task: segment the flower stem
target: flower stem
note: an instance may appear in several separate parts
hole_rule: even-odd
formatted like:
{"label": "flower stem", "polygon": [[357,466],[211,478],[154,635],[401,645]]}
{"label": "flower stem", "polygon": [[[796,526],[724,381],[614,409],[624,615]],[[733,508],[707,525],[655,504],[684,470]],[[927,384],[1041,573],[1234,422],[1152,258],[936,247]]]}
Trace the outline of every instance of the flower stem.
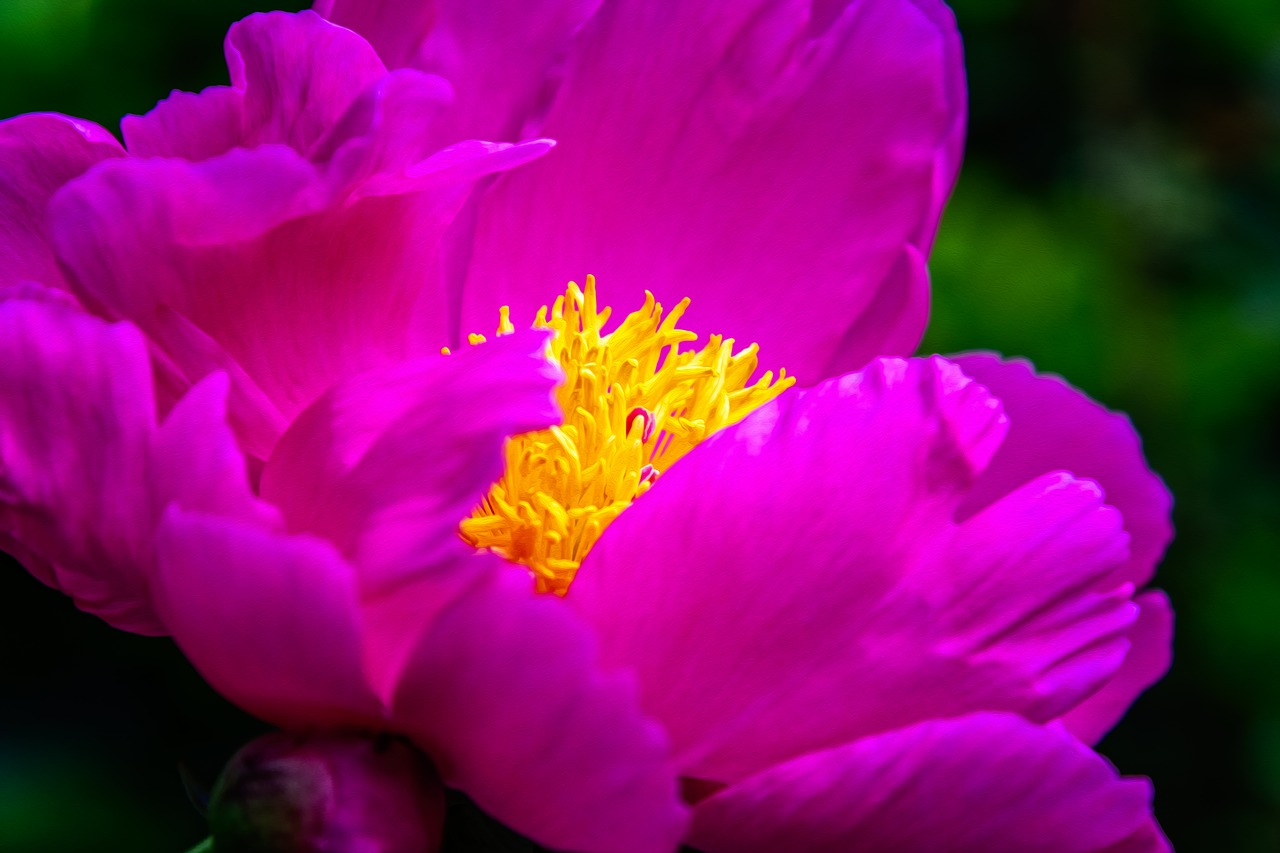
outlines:
{"label": "flower stem", "polygon": [[213,849],[213,841],[211,837],[205,839],[194,847],[187,851],[187,853],[212,853]]}

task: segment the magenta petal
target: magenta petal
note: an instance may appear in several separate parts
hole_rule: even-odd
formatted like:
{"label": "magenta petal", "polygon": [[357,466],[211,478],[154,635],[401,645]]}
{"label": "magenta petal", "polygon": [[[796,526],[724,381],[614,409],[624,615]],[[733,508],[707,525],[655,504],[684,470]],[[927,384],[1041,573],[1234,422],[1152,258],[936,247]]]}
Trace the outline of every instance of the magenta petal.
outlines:
{"label": "magenta petal", "polygon": [[231,26],[224,46],[232,85],[210,87],[198,94],[176,92],[144,116],[127,116],[121,125],[131,154],[202,160],[238,147],[254,147],[264,144],[285,144],[305,156],[355,100],[358,95],[387,72],[371,46],[356,34],[328,22],[311,12],[295,14],[274,12],[254,14]]}
{"label": "magenta petal", "polygon": [[410,65],[419,45],[431,29],[440,13],[439,3],[420,0],[381,0],[375,3],[364,0],[316,0],[312,9],[332,22],[355,31],[370,42],[388,68],[398,68]]}
{"label": "magenta petal", "polygon": [[123,629],[149,634],[167,633],[151,604],[147,581],[153,564],[153,529],[170,503],[258,523],[271,523],[275,514],[255,499],[248,486],[244,461],[226,425],[226,378],[217,374],[189,391],[157,429],[150,365],[145,344],[137,330],[123,324],[112,325],[56,303],[11,300],[0,303],[0,540],[40,579],[72,596],[80,607]]}
{"label": "magenta petal", "polygon": [[542,161],[505,176],[482,199],[461,328],[488,328],[499,304],[511,304],[514,317],[529,317],[565,281],[591,271],[599,277],[606,303],[617,306],[639,305],[648,287],[667,305],[688,294],[693,300],[686,322],[695,331],[759,342],[765,367],[784,366],[807,384],[823,378],[825,370],[859,367],[872,353],[847,336],[868,311],[897,335],[875,333],[895,355],[911,352],[924,325],[925,302],[914,295],[921,282],[902,257],[908,246],[927,254],[947,191],[955,179],[966,104],[959,41],[950,12],[935,0],[868,0],[847,5],[827,22],[809,21],[807,3],[669,4],[624,0],[604,5],[585,27],[570,51],[562,86],[542,130],[560,146]]}
{"label": "magenta petal", "polygon": [[283,143],[306,155],[364,89],[387,73],[372,46],[357,34],[324,20],[313,12],[305,11],[295,14],[276,12],[254,14],[231,26],[226,39],[226,53],[233,87],[244,91],[242,145],[253,146],[268,143]]}
{"label": "magenta petal", "polygon": [[157,605],[182,650],[215,689],[249,712],[280,725],[359,725],[380,727],[381,707],[363,680],[355,572],[328,543],[309,537],[290,537],[237,521],[170,509],[160,528],[157,545],[158,565],[154,586]]}
{"label": "magenta petal", "polygon": [[[99,169],[64,188],[51,204],[52,228],[60,255],[75,277],[77,292],[138,323],[178,363],[190,382],[225,365],[178,328],[189,322],[203,339],[224,351],[256,388],[241,388],[244,400],[264,396],[277,411],[260,416],[265,423],[290,418],[337,380],[404,357],[410,349],[410,314],[430,285],[430,273],[440,237],[469,186],[465,162],[429,190],[328,206],[327,190],[313,166],[283,146],[261,146],[192,164],[176,160],[132,160]],[[419,315],[413,333],[438,343],[446,340],[448,319],[439,311]],[[507,155],[481,150],[470,153],[473,160]]]}
{"label": "magenta petal", "polygon": [[962,506],[961,515],[968,515],[1045,472],[1062,469],[1099,482],[1109,503],[1120,511],[1131,540],[1131,557],[1105,583],[1127,581],[1140,586],[1150,579],[1173,533],[1170,521],[1171,496],[1158,476],[1150,470],[1143,455],[1140,440],[1128,418],[1103,407],[1058,377],[1037,374],[1026,360],[1005,361],[993,354],[966,354],[954,358],[964,371],[992,390],[1003,402],[1013,425],[1002,449]]}
{"label": "magenta petal", "polygon": [[145,115],[126,115],[121,122],[122,134],[130,155],[146,157],[173,157],[195,161],[206,159],[227,151],[242,144],[243,91],[231,87],[214,86],[197,93],[175,91]]}
{"label": "magenta petal", "polygon": [[206,377],[177,402],[153,437],[151,448],[152,469],[150,478],[155,519],[159,517],[168,504],[174,503],[186,510],[208,513],[265,527],[279,526],[279,515],[275,508],[257,499],[248,482],[245,459],[227,425],[229,381],[225,374],[217,373]]}
{"label": "magenta petal", "polygon": [[[426,35],[394,64],[406,64],[441,75],[452,83],[457,98],[434,131],[440,141],[470,138],[526,138],[537,134],[554,91],[571,38],[598,7],[601,0],[517,0],[477,3],[466,0],[444,0],[435,4],[436,17]],[[389,16],[385,12],[377,15],[384,30]],[[383,45],[375,41],[385,59]],[[358,4],[339,3],[347,8]]]}
{"label": "magenta petal", "polygon": [[147,482],[148,446],[155,415],[145,343],[135,328],[107,323],[52,304],[13,300],[0,302],[0,547],[16,555],[40,580],[70,595],[80,608],[100,616],[118,628],[145,634],[162,634],[166,631],[151,607],[146,581],[154,519]]}
{"label": "magenta petal", "polygon": [[1006,420],[996,400],[952,364],[933,360],[881,360],[866,371],[786,395],[695,448],[610,526],[585,561],[567,597],[598,631],[606,664],[637,670],[644,710],[668,726],[684,774],[727,782],[804,752],[929,718],[1004,709],[1047,721],[1093,691],[1118,668],[1135,612],[1128,587],[1097,594],[1090,589],[1127,556],[1118,513],[1103,505],[1097,487],[1060,474],[1039,479],[960,525],[954,511],[999,446]]}
{"label": "magenta petal", "polygon": [[412,67],[438,74],[448,80],[456,93],[452,106],[431,129],[431,138],[442,144],[469,138],[525,138],[535,135],[554,89],[555,77],[572,36],[599,5],[599,0],[502,0],[480,3],[458,0],[428,2],[399,0],[371,3],[360,0],[318,0],[313,8],[328,19],[359,32],[371,42],[389,68]]}
{"label": "magenta petal", "polygon": [[336,387],[304,412],[282,439],[263,471],[262,495],[281,507],[290,530],[314,532],[331,540],[360,567],[362,585],[380,591],[412,574],[450,563],[469,550],[458,537],[457,527],[502,472],[506,437],[559,422],[560,414],[552,393],[562,374],[545,356],[546,332],[524,331],[446,356],[425,357],[362,375]]}
{"label": "magenta petal", "polygon": [[0,123],[0,287],[7,287],[26,280],[53,286],[63,284],[63,278],[49,243],[45,206],[56,190],[101,160],[124,155],[120,145],[108,131],[93,123],[58,114],[27,114]]}
{"label": "magenta petal", "polygon": [[801,757],[751,777],[698,804],[689,843],[708,853],[1019,853],[1163,853],[1171,850],[1151,815],[1151,785],[1145,780],[1119,778],[1106,761],[1070,737],[1009,715],[982,714],[948,720],[931,721]]}
{"label": "magenta petal", "polygon": [[[671,853],[683,833],[687,821],[661,729],[639,714],[629,680],[599,671],[591,636],[559,599],[536,594],[526,573],[493,557],[485,557],[486,571],[445,609],[436,612],[410,654],[394,698],[393,723],[433,755],[447,783],[469,794],[486,812],[540,844],[557,849],[615,853]],[[423,605],[434,610],[439,604],[432,599]]]}
{"label": "magenta petal", "polygon": [[1086,743],[1096,743],[1116,724],[1136,698],[1168,671],[1172,658],[1173,613],[1167,596],[1158,590],[1148,590],[1135,598],[1140,610],[1138,618],[1128,635],[1130,648],[1119,670],[1100,690],[1061,717],[1061,721],[1069,731]]}

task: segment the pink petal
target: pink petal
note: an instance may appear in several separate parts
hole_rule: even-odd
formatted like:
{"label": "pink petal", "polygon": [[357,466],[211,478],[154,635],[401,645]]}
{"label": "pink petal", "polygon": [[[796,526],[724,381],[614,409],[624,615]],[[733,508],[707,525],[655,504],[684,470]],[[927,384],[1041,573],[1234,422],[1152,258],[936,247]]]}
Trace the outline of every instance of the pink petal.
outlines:
{"label": "pink petal", "polygon": [[383,62],[390,68],[409,66],[418,47],[434,25],[440,13],[439,2],[423,0],[383,0],[373,3],[362,0],[317,0],[313,5],[314,12],[337,24],[355,31],[369,41],[376,49]]}
{"label": "pink petal", "polygon": [[[482,201],[463,305],[462,330],[488,329],[499,305],[510,304],[515,318],[530,317],[566,280],[591,272],[600,278],[606,303],[630,310],[649,288],[667,305],[688,294],[694,302],[687,318],[692,330],[759,342],[765,367],[784,366],[806,383],[862,364],[875,355],[911,352],[923,329],[926,307],[918,268],[903,261],[908,250],[926,254],[958,165],[966,109],[960,47],[951,13],[935,0],[869,0],[848,5],[828,22],[809,21],[807,3],[661,4],[624,0],[604,5],[576,39],[543,132],[561,143],[551,155],[498,181]],[[848,337],[870,310],[877,318],[867,338]]]}
{"label": "pink petal", "polygon": [[247,523],[174,509],[168,511],[157,535],[158,566],[154,585],[157,605],[179,646],[209,683],[231,701],[261,718],[283,726],[342,725],[381,727],[382,708],[363,680],[355,572],[328,543],[308,536],[289,537]]}
{"label": "pink petal", "polygon": [[1124,580],[1140,586],[1150,579],[1173,533],[1170,521],[1171,496],[1158,476],[1150,470],[1143,455],[1140,440],[1127,416],[1106,409],[1056,376],[1035,374],[1033,366],[1024,360],[1003,361],[998,355],[978,353],[958,356],[955,360],[965,372],[989,387],[1004,403],[1013,424],[1007,442],[961,508],[961,515],[968,515],[1045,472],[1062,469],[1071,471],[1077,476],[1096,480],[1105,492],[1107,502],[1121,512],[1131,540],[1130,559],[1103,582],[1112,584]]}
{"label": "pink petal", "polygon": [[434,599],[426,602],[434,614],[419,637],[405,667],[393,704],[393,721],[434,757],[447,783],[469,794],[484,811],[540,844],[557,849],[615,853],[671,853],[683,833],[687,820],[661,729],[639,714],[629,680],[599,671],[592,637],[558,598],[536,595],[526,573],[488,555],[478,555],[488,569],[442,612]]}
{"label": "pink petal", "polygon": [[0,301],[0,539],[43,581],[71,595],[79,606],[120,628],[146,634],[167,633],[152,608],[147,579],[154,562],[153,531],[168,504],[269,524],[275,515],[256,500],[249,489],[244,462],[226,425],[226,379],[216,374],[191,390],[157,429],[149,360],[138,330],[123,324],[112,325],[53,302]]}
{"label": "pink petal", "polygon": [[9,287],[25,279],[51,286],[63,285],[63,277],[49,244],[45,205],[57,189],[101,160],[124,155],[120,145],[108,131],[93,123],[58,114],[28,114],[0,122],[0,287]]}
{"label": "pink petal", "polygon": [[1158,590],[1149,590],[1134,598],[1140,609],[1138,618],[1128,635],[1130,648],[1119,670],[1100,690],[1059,718],[1069,731],[1086,743],[1095,744],[1116,724],[1136,698],[1168,672],[1172,658],[1173,614],[1167,596]]}
{"label": "pink petal", "polygon": [[153,501],[153,515],[157,520],[171,502],[187,510],[208,513],[265,527],[279,527],[279,513],[275,508],[259,500],[250,487],[246,472],[246,460],[227,425],[229,381],[225,374],[215,373],[204,379],[179,400],[152,437],[151,446],[152,467],[149,478]]}
{"label": "pink petal", "polygon": [[226,38],[226,54],[233,87],[244,91],[241,145],[249,146],[281,142],[304,154],[310,150],[366,88],[382,77],[387,71],[370,44],[353,32],[330,23],[310,11],[293,14],[278,12],[253,14],[232,26]]}
{"label": "pink petal", "polygon": [[121,124],[131,154],[201,160],[238,148],[281,143],[306,156],[363,91],[385,75],[386,69],[370,45],[353,32],[333,25],[311,12],[294,13],[256,13],[231,26],[226,39],[225,50],[232,85],[210,87],[198,94],[175,92],[145,116],[127,116]]}
{"label": "pink petal", "polygon": [[243,90],[225,86],[214,86],[197,93],[174,91],[145,115],[126,115],[121,122],[122,136],[131,155],[146,157],[173,157],[196,161],[207,159],[242,145]]}
{"label": "pink petal", "polygon": [[[74,275],[77,291],[136,323],[167,352],[190,382],[231,362],[248,381],[236,381],[240,420],[268,424],[286,422],[334,382],[411,354],[410,319],[415,304],[431,291],[429,280],[439,239],[465,194],[478,160],[504,169],[507,153],[482,147],[457,157],[429,190],[330,204],[323,178],[291,149],[269,145],[194,163],[168,159],[115,161],[64,188],[51,203],[52,228],[60,256]],[[440,310],[415,316],[414,334],[440,343],[446,339],[448,320]],[[269,434],[249,449],[264,455],[277,436]],[[268,401],[268,411],[242,412],[253,400]]]}
{"label": "pink petal", "polygon": [[[399,170],[431,152],[426,132],[436,112],[453,98],[449,85],[442,80],[412,71],[389,75],[369,44],[353,32],[329,23],[310,11],[295,15],[280,13],[255,14],[232,26],[225,45],[233,86],[210,87],[199,94],[175,92],[145,116],[127,116],[122,125],[131,153],[201,161],[236,148],[284,143],[310,161],[329,160],[344,143],[380,149],[384,157],[361,157]],[[399,159],[384,156],[388,148],[398,149]],[[377,171],[366,163],[365,173]]]}
{"label": "pink petal", "polygon": [[455,102],[433,129],[433,138],[445,143],[468,138],[525,138],[537,134],[537,128],[547,109],[570,39],[597,8],[600,0],[509,0],[479,3],[456,0],[405,3],[386,2],[374,4],[352,0],[321,0],[314,7],[331,20],[352,28],[369,38],[389,67],[411,66],[441,75],[451,83],[456,94]]}
{"label": "pink petal", "polygon": [[317,533],[331,540],[359,566],[365,591],[382,590],[417,573],[453,561],[470,550],[457,535],[457,527],[502,472],[506,437],[559,422],[560,414],[552,393],[562,374],[544,355],[546,334],[527,330],[446,356],[425,357],[357,377],[332,389],[299,417],[267,463],[262,476],[262,494],[281,508],[291,530]]}
{"label": "pink petal", "polygon": [[981,714],[949,720],[930,721],[792,760],[738,783],[698,805],[690,843],[707,853],[775,853],[1024,853],[1154,853],[1171,850],[1151,815],[1151,787],[1145,780],[1123,779],[1101,758],[1071,738],[1010,715]]}
{"label": "pink petal", "polygon": [[135,328],[107,323],[53,304],[11,300],[0,302],[0,547],[16,555],[41,581],[70,595],[81,609],[100,616],[116,627],[144,634],[166,633],[152,609],[145,578],[153,519],[147,486],[148,444],[155,416],[145,343]]}
{"label": "pink petal", "polygon": [[654,488],[610,526],[589,555],[567,597],[599,632],[605,663],[637,670],[644,709],[668,727],[684,774],[727,782],[798,754],[933,717],[987,710],[1007,710],[1048,721],[1094,690],[1119,667],[1134,612],[1129,587],[1101,594],[1090,588],[1127,555],[1117,512],[1103,505],[1097,487],[1060,474],[1035,481],[960,525],[954,511],[998,448],[1006,423],[998,402],[954,366],[937,357],[929,360],[881,360],[866,371],[785,396],[709,439],[661,476]]}

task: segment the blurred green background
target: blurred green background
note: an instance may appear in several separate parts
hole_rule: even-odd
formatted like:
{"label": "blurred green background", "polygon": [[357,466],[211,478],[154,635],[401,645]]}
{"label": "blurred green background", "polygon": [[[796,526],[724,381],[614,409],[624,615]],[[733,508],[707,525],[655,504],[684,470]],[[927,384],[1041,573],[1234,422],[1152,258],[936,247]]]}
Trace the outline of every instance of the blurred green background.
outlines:
{"label": "blurred green background", "polygon": [[[1157,785],[1157,816],[1181,852],[1280,850],[1280,228],[1280,4],[1272,0],[958,0],[954,5],[966,43],[971,99],[971,131],[966,164],[934,253],[935,308],[925,350],[945,352],[981,348],[1023,355],[1132,417],[1145,439],[1149,458],[1175,493],[1178,536],[1157,578],[1179,611],[1175,667],[1100,747],[1126,773],[1151,775]],[[211,693],[168,641],[143,639],[111,630],[8,564],[0,587],[0,850],[37,853],[95,850],[182,851],[203,836],[203,821],[185,798],[180,771],[207,786],[232,750],[264,728]],[[220,41],[229,22],[269,4],[232,0],[0,0],[0,117],[38,109],[73,113],[115,128],[121,114],[145,111],[173,88],[194,90],[226,79]]]}

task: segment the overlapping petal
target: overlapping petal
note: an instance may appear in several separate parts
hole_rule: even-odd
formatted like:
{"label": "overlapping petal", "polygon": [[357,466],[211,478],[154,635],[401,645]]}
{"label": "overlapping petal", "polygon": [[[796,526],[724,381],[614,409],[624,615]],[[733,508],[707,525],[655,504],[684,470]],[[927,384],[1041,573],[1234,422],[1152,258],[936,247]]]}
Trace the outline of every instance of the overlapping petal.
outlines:
{"label": "overlapping petal", "polygon": [[1127,636],[1130,647],[1120,668],[1112,678],[1094,694],[1062,716],[1061,721],[1069,731],[1086,743],[1096,744],[1121,718],[1137,697],[1166,674],[1172,661],[1173,612],[1167,596],[1159,590],[1147,590],[1134,598],[1139,607],[1139,616]]}
{"label": "overlapping petal", "polygon": [[539,125],[557,85],[561,64],[572,37],[600,4],[599,0],[508,0],[479,3],[455,0],[397,2],[372,4],[358,0],[318,0],[313,7],[327,18],[362,34],[372,43],[388,67],[412,67],[438,74],[449,81],[456,93],[452,104],[432,131],[432,138],[443,144],[466,138],[526,139],[540,134]]}
{"label": "overlapping petal", "polygon": [[[1065,469],[1098,482],[1108,503],[1120,511],[1131,542],[1129,558],[1099,583],[1099,589],[1125,581],[1140,586],[1150,580],[1173,534],[1170,516],[1172,497],[1161,480],[1148,466],[1136,431],[1127,417],[1107,409],[1056,376],[1037,374],[1026,360],[1006,360],[986,352],[956,356],[963,369],[985,384],[1003,400],[1014,424],[1007,441],[961,507],[962,517],[974,512],[1029,480],[1051,470]],[[1158,593],[1143,596],[1143,616],[1135,624],[1128,638],[1132,648],[1115,680],[1066,718],[1067,727],[1089,742],[1095,742],[1115,724],[1132,701],[1166,672],[1171,662],[1172,616],[1167,599]]]}
{"label": "overlapping petal", "polygon": [[585,562],[568,597],[599,633],[606,662],[636,667],[644,709],[668,725],[683,772],[696,777],[727,782],[802,753],[925,719],[1003,709],[1045,722],[1084,698],[1116,670],[1125,651],[1124,635],[1137,614],[1127,585],[1100,593],[1093,588],[1128,556],[1118,514],[1103,503],[1097,486],[1060,474],[1039,478],[959,525],[954,513],[999,446],[1007,424],[997,401],[953,365],[938,358],[921,361],[885,360],[812,390],[790,393],[696,447],[606,531]]}
{"label": "overlapping petal", "polygon": [[101,160],[122,156],[124,152],[110,133],[94,123],[56,114],[28,114],[0,122],[0,288],[9,288],[23,281],[39,282],[47,286],[64,286],[63,276],[49,243],[45,206],[56,190]]}
{"label": "overlapping petal", "polygon": [[194,388],[158,423],[146,344],[137,330],[125,324],[110,324],[65,305],[16,299],[0,302],[0,532],[5,549],[17,554],[37,577],[73,597],[79,606],[120,628],[146,634],[166,633],[165,624],[153,610],[147,579],[154,563],[153,535],[162,513],[170,503],[268,524],[275,515],[250,493],[243,460],[225,423],[226,377],[212,376]]}
{"label": "overlapping petal", "polygon": [[[861,365],[878,354],[909,354],[923,330],[928,300],[921,270],[906,259],[927,251],[958,166],[965,106],[959,42],[949,10],[932,0],[874,0],[843,5],[821,21],[810,18],[810,3],[654,4],[637,0],[605,3],[573,42],[560,88],[542,130],[561,144],[551,156],[502,178],[482,199],[463,302],[461,330],[487,328],[498,305],[511,304],[514,317],[532,317],[549,289],[587,269],[597,273],[617,304],[639,304],[647,287],[664,300],[693,297],[687,322],[696,332],[729,334],[760,343],[765,367],[785,366],[805,384]],[[848,335],[870,311],[891,337]]]}
{"label": "overlapping petal", "polygon": [[561,600],[536,596],[526,573],[491,555],[476,554],[457,538],[457,518],[479,498],[500,466],[507,431],[542,426],[558,416],[550,392],[560,375],[544,359],[544,334],[526,332],[450,356],[352,380],[320,401],[300,418],[263,470],[263,491],[279,501],[293,532],[257,529],[210,516],[170,511],[162,531],[157,596],[179,644],[212,684],[243,707],[284,725],[360,724],[385,727],[409,736],[432,755],[445,777],[499,819],[542,843],[562,848],[641,853],[671,850],[687,822],[662,730],[639,713],[629,680],[601,670],[589,632]]}
{"label": "overlapping petal", "polygon": [[688,816],[680,801],[664,731],[637,710],[634,686],[624,677],[601,670],[592,636],[561,600],[535,594],[525,571],[485,556],[486,573],[439,614],[422,634],[406,662],[392,705],[395,720],[434,755],[446,781],[467,792],[486,811],[541,844],[556,849],[617,853],[670,853],[684,833]]}
{"label": "overlapping petal", "polygon": [[386,74],[386,69],[371,46],[355,33],[331,25],[313,13],[288,14],[279,12],[252,15],[231,26],[224,45],[232,86],[208,88],[198,95],[176,92],[145,116],[128,116],[121,125],[131,154],[147,157],[172,157],[199,160],[236,148],[282,143],[305,156],[362,92]]}
{"label": "overlapping petal", "polygon": [[298,418],[266,464],[261,485],[263,495],[281,508],[290,530],[312,532],[326,537],[362,566],[362,584],[368,593],[382,592],[410,575],[454,562],[459,554],[472,553],[457,536],[457,526],[502,471],[505,439],[511,434],[542,428],[561,419],[551,392],[562,374],[545,356],[546,333],[529,330],[447,356],[425,357],[362,375],[335,387]]}
{"label": "overlapping petal", "polygon": [[1126,416],[1109,410],[1056,376],[1037,374],[1025,360],[1004,360],[991,353],[973,353],[953,357],[957,364],[1001,399],[1012,421],[1011,433],[982,479],[977,483],[961,508],[962,515],[970,514],[1039,475],[1054,470],[1069,470],[1078,476],[1095,480],[1103,489],[1108,503],[1120,511],[1131,539],[1130,557],[1105,583],[1127,581],[1139,586],[1149,581],[1172,536],[1170,493],[1145,460],[1138,434]]}
{"label": "overlapping petal", "polygon": [[930,721],[794,759],[738,783],[697,805],[691,843],[708,853],[762,853],[783,850],[799,853],[1020,853],[1031,850],[1047,853],[1160,853],[1172,850],[1150,815],[1151,787],[1145,780],[1121,779],[1102,758],[1070,737],[1010,715],[979,714],[947,720]]}
{"label": "overlapping petal", "polygon": [[185,114],[197,114],[197,127],[237,118],[240,130],[225,134],[239,147],[203,159],[131,158],[104,165],[62,189],[50,204],[51,227],[61,260],[72,273],[77,291],[109,313],[134,320],[171,359],[175,371],[189,383],[218,368],[235,380],[233,411],[242,441],[251,452],[264,457],[288,420],[337,380],[410,356],[421,341],[444,342],[448,326],[432,277],[440,238],[477,177],[521,163],[546,149],[546,142],[517,146],[473,142],[431,154],[420,131],[447,94],[440,80],[409,69],[387,76],[372,49],[355,34],[309,13],[255,15],[235,27],[228,39],[234,86],[175,98],[132,124],[130,136],[151,153],[207,154],[186,134]]}
{"label": "overlapping petal", "polygon": [[383,709],[362,676],[360,621],[357,606],[355,572],[330,543],[313,537],[292,536],[214,516],[170,510],[160,528],[155,589],[157,604],[180,647],[209,683],[226,697],[251,713],[283,726],[379,726]]}

